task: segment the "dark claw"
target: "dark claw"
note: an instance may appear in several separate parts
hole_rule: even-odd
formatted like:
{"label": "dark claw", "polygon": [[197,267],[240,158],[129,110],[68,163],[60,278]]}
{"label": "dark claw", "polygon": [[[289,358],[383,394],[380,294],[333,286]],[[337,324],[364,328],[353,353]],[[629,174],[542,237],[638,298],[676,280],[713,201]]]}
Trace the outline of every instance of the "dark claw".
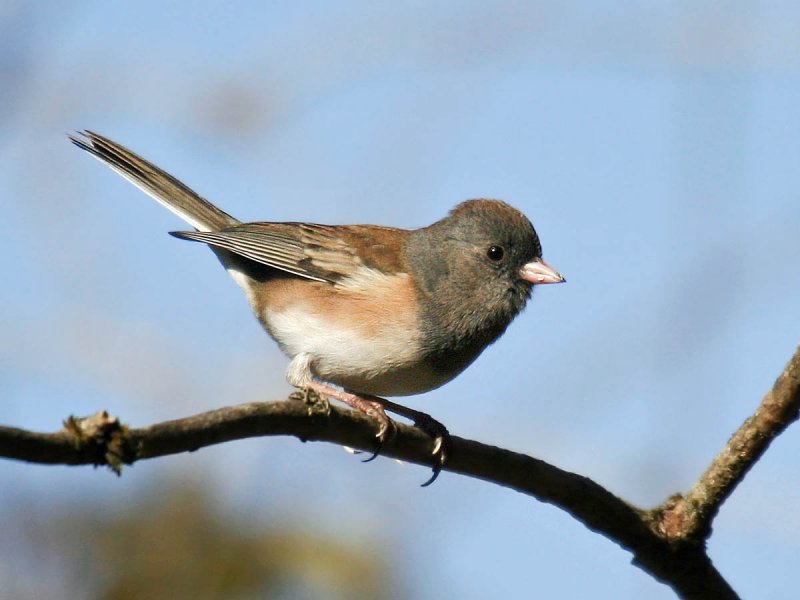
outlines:
{"label": "dark claw", "polygon": [[426,487],[432,484],[438,477],[447,460],[449,448],[450,448],[450,437],[448,432],[445,436],[440,436],[435,439],[432,454],[434,456],[435,462],[432,468],[432,475],[425,483],[421,484],[421,487]]}
{"label": "dark claw", "polygon": [[432,469],[432,474],[430,478],[420,486],[422,487],[426,487],[432,484],[438,477],[441,471],[441,464],[435,464]]}
{"label": "dark claw", "polygon": [[[372,455],[365,459],[360,462],[367,463],[372,461],[377,458],[380,454],[384,444],[385,438],[384,425],[382,424],[381,428],[376,436],[377,442],[377,446]],[[381,435],[383,431],[383,436]]]}
{"label": "dark claw", "polygon": [[420,413],[414,423],[419,428],[425,433],[433,439],[433,447],[431,453],[435,460],[432,470],[432,476],[420,487],[426,487],[432,484],[438,477],[448,458],[451,445],[451,440],[449,432],[444,425],[430,416],[424,413]]}
{"label": "dark claw", "polygon": [[374,452],[371,456],[361,461],[363,463],[367,463],[372,461],[378,457],[382,448],[382,444],[379,444],[379,446]]}
{"label": "dark claw", "polygon": [[433,471],[432,477],[421,486],[428,486],[436,480],[450,453],[451,437],[446,427],[429,415],[383,399],[379,399],[385,409],[412,420],[415,426],[421,430],[433,440],[432,454],[434,458]]}
{"label": "dark claw", "polygon": [[396,428],[393,421],[383,413],[382,418],[379,416],[380,424],[379,430],[376,435],[377,443],[377,447],[373,454],[368,458],[363,460],[362,463],[367,463],[372,461],[379,456],[386,441],[396,434]]}

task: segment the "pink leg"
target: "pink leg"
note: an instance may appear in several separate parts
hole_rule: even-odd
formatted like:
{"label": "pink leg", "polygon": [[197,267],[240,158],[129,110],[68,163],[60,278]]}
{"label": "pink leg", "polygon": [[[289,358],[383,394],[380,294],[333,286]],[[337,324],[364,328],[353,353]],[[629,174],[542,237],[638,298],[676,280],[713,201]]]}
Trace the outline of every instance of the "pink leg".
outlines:
{"label": "pink leg", "polygon": [[370,397],[361,396],[341,390],[317,381],[312,381],[307,384],[307,387],[325,396],[338,400],[360,412],[362,412],[376,419],[379,424],[379,428],[376,437],[381,445],[388,439],[390,431],[394,426],[391,420],[387,415],[382,404]]}

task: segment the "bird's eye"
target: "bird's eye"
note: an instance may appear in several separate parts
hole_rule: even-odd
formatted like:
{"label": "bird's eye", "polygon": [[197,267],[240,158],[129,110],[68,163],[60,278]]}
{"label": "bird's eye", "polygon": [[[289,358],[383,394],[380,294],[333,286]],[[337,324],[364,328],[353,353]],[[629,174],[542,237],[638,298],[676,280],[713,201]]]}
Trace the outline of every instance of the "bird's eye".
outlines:
{"label": "bird's eye", "polygon": [[488,258],[494,262],[498,262],[503,259],[504,255],[504,250],[502,247],[493,245],[488,248],[487,253]]}

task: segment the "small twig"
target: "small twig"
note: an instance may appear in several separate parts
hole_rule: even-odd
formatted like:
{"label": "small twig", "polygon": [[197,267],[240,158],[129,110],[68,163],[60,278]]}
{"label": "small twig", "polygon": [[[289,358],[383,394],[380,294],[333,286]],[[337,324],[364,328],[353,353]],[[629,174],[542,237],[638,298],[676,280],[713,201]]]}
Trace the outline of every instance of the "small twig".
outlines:
{"label": "small twig", "polygon": [[677,540],[705,540],[710,534],[711,525],[721,506],[767,449],[773,440],[800,416],[800,346],[757,409],[730,438],[726,445],[687,494],[675,496],[657,509],[658,517],[654,522],[660,533],[668,539]]}

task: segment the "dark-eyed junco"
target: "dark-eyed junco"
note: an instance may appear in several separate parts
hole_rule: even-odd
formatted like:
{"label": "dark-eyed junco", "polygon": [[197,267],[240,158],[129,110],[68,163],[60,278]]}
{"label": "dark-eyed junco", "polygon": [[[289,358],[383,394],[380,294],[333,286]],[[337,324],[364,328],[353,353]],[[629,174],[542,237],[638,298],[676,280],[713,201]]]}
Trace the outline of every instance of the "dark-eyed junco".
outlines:
{"label": "dark-eyed junco", "polygon": [[[286,378],[295,387],[314,390],[374,416],[380,424],[378,438],[382,443],[391,425],[384,407],[423,423],[428,416],[378,397],[418,394],[439,387],[459,374],[502,334],[530,297],[533,285],[564,282],[564,278],[542,260],[541,243],[531,223],[521,212],[498,200],[470,200],[457,205],[447,217],[425,228],[407,230],[371,225],[324,225],[308,223],[241,223],[156,166],[103,136],[88,131],[69,137],[73,143],[92,154],[194,227],[196,231],[174,232],[175,237],[207,243],[247,297],[259,321],[291,359]],[[434,454],[441,452],[441,437],[435,444]]]}

